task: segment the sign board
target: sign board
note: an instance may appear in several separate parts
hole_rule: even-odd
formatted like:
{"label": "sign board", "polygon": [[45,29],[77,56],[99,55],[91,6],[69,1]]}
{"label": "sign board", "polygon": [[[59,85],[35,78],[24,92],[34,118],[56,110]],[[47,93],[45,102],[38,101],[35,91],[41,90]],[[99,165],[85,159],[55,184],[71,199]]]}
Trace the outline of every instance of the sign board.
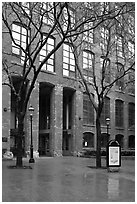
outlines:
{"label": "sign board", "polygon": [[107,160],[106,158],[107,163],[107,167],[120,167],[121,165],[121,148],[118,142],[114,140],[113,140],[109,141],[109,142],[107,146]]}
{"label": "sign board", "polygon": [[115,147],[111,146],[109,148],[109,166],[120,166],[120,150],[119,146]]}

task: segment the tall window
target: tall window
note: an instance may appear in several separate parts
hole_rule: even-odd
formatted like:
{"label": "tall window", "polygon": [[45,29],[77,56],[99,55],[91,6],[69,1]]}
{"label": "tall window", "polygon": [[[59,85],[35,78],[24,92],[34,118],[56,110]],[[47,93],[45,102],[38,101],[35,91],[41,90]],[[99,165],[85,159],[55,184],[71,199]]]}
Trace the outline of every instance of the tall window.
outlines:
{"label": "tall window", "polygon": [[104,100],[104,104],[101,115],[101,123],[102,125],[106,125],[106,118],[110,118],[110,100],[107,96]]}
{"label": "tall window", "polygon": [[134,149],[135,147],[135,136],[134,135],[130,135],[128,138],[128,148],[130,148]]}
{"label": "tall window", "polygon": [[[131,37],[132,35],[132,37],[135,36],[135,25],[134,27],[135,23],[135,19],[132,15],[128,15],[128,31]],[[133,40],[132,38],[131,40]]]}
{"label": "tall window", "polygon": [[129,82],[128,89],[128,93],[133,94],[135,94],[135,75],[132,71],[131,73],[129,73],[128,77],[130,84]]}
{"label": "tall window", "polygon": [[95,59],[94,59],[95,57],[93,53],[89,51],[85,51],[87,50],[83,51],[83,70],[84,76],[87,81],[92,82],[93,76],[94,63]]}
{"label": "tall window", "polygon": [[109,2],[100,2],[100,6],[101,12],[102,15],[107,14],[109,10]]}
{"label": "tall window", "polygon": [[128,43],[129,55],[129,57],[130,59],[134,57],[135,53],[135,49],[134,45],[130,40]]}
{"label": "tall window", "polygon": [[91,23],[84,24],[84,30],[86,30],[84,33],[84,40],[89,43],[93,43],[94,33],[93,35],[93,30],[94,29],[90,30],[93,26],[93,22],[89,22]]}
{"label": "tall window", "polygon": [[129,127],[131,127],[135,125],[135,104],[133,103],[129,103],[128,106],[128,115]]}
{"label": "tall window", "polygon": [[117,56],[123,58],[123,54],[122,43],[122,36],[118,35],[116,37],[116,44]]}
{"label": "tall window", "polygon": [[[106,59],[103,57],[100,58],[101,70],[101,76],[104,77],[104,78],[105,82],[110,83],[110,77],[111,79],[110,72],[110,60],[108,59]],[[103,75],[104,72],[104,76]]]}
{"label": "tall window", "polygon": [[[14,23],[13,25],[12,23],[12,33],[15,43],[12,41],[12,53],[16,55],[20,58],[21,61],[19,62],[23,63],[25,59],[25,54],[27,46],[29,42],[30,33],[29,30],[26,29],[26,28]],[[24,52],[21,48],[20,50],[20,45],[24,50]]]}
{"label": "tall window", "polygon": [[[124,67],[121,63],[117,63],[116,66],[116,79],[123,75],[124,71]],[[119,79],[116,81],[116,85],[119,90],[123,90],[124,88],[124,75],[123,77]]]}
{"label": "tall window", "polygon": [[29,15],[30,11],[30,3],[28,2],[21,2],[21,6],[22,5],[25,12]]}
{"label": "tall window", "polygon": [[100,45],[103,51],[104,50],[105,50],[107,46],[109,37],[109,30],[107,28],[103,27],[101,29],[101,40]]}
{"label": "tall window", "polygon": [[75,64],[74,55],[72,51],[72,49],[70,45],[66,43],[64,43],[63,46],[63,76],[66,76],[75,77]]}
{"label": "tall window", "polygon": [[[50,38],[52,37],[48,38],[47,42],[43,47],[40,52],[39,61],[40,63],[44,60],[48,53],[49,54],[54,48],[54,38]],[[42,70],[46,70],[52,72],[54,72],[54,54],[52,54],[46,63],[42,66]]]}
{"label": "tall window", "polygon": [[91,125],[94,124],[94,109],[92,104],[90,100],[88,95],[87,94],[83,94],[83,122],[86,126],[86,124],[89,125],[87,124]]}
{"label": "tall window", "polygon": [[51,2],[42,2],[41,4],[42,8],[43,22],[49,25],[53,24],[54,19],[53,12],[53,3]]}
{"label": "tall window", "polygon": [[123,101],[119,100],[116,100],[115,103],[115,123],[116,127],[123,127],[124,125],[124,108]]}
{"label": "tall window", "polygon": [[67,13],[67,9],[65,7],[64,9],[64,13],[62,21],[63,21],[63,29],[66,30],[68,25],[68,15],[70,15],[70,25],[69,25],[72,29],[75,25],[75,21],[76,23],[75,18],[75,14],[73,10],[69,9]]}

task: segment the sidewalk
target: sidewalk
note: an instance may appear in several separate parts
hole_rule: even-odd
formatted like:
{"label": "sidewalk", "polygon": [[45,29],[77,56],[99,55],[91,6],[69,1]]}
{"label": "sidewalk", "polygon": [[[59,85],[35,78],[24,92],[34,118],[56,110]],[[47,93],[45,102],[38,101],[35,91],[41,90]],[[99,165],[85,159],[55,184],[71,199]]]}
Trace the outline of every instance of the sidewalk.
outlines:
{"label": "sidewalk", "polygon": [[[2,161],[2,201],[5,202],[113,202],[111,201],[120,202],[135,202],[135,160],[122,160],[122,165],[119,172],[112,173],[108,173],[106,169],[98,169],[92,168],[95,164],[95,159],[93,158],[66,157],[59,158],[47,157],[43,158],[36,159],[35,164],[31,164],[33,169],[10,169],[6,167],[10,165],[15,165],[15,161]],[[29,165],[28,159],[24,159],[24,165]],[[105,159],[102,159],[103,166],[105,166]]]}

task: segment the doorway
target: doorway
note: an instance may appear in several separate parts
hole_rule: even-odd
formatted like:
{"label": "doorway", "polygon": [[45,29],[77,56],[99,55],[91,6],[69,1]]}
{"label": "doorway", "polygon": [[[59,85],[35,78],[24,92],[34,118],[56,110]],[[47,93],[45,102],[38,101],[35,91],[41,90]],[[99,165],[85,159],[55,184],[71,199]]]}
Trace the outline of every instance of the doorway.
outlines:
{"label": "doorway", "polygon": [[50,147],[49,149],[50,145],[49,138],[49,133],[45,133],[47,134],[40,134],[39,139],[39,155],[42,156],[50,156]]}
{"label": "doorway", "polygon": [[66,156],[71,155],[72,149],[72,145],[73,141],[72,132],[73,122],[74,120],[73,115],[74,109],[73,111],[74,105],[73,106],[74,102],[74,90],[70,88],[64,88],[63,93],[63,131],[62,146],[62,150],[63,156]]}

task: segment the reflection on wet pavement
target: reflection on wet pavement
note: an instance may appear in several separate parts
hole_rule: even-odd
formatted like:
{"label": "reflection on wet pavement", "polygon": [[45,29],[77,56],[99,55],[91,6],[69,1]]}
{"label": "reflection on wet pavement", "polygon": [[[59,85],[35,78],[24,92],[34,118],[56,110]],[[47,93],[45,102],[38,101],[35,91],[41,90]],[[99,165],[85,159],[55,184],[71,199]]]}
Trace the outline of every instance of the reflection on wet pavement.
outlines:
{"label": "reflection on wet pavement", "polygon": [[[132,202],[135,198],[135,187],[134,174],[129,172],[108,173],[106,169],[96,169],[88,168],[89,165],[91,165],[91,159],[77,158],[67,158],[57,159],[51,158],[49,159],[38,160],[35,164],[33,169],[20,170],[16,169],[12,170],[7,168],[5,163],[3,163],[3,202],[67,202],[102,202],[113,201],[117,202],[123,201],[127,202],[128,201]],[[128,163],[123,167],[125,168]],[[134,163],[131,165],[134,166]]]}

